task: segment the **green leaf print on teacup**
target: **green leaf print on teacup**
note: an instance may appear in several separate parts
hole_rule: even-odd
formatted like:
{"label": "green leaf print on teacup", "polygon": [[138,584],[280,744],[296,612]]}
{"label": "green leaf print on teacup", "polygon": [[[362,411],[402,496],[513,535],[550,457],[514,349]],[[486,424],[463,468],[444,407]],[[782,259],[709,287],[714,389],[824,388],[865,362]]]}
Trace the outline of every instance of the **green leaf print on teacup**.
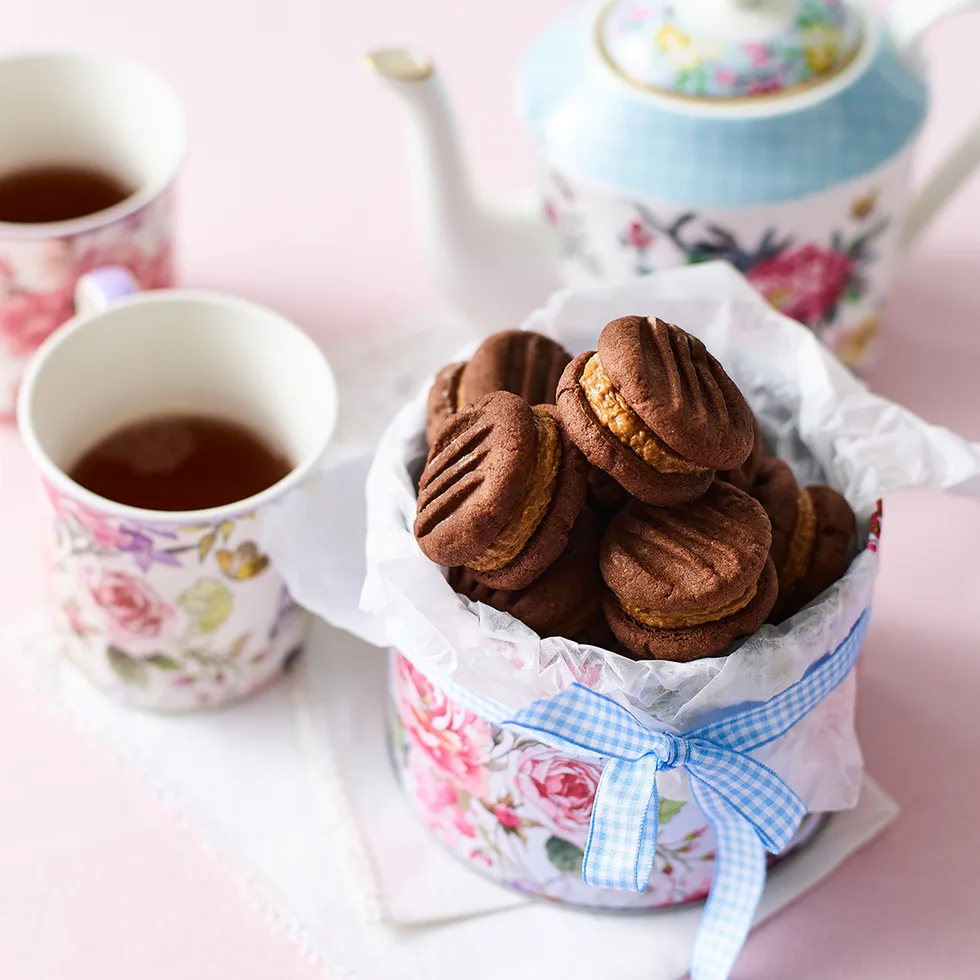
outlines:
{"label": "green leaf print on teacup", "polygon": [[146,685],[148,678],[148,671],[146,663],[131,656],[115,646],[109,646],[107,650],[107,656],[109,664],[115,673],[126,683],[141,687]]}
{"label": "green leaf print on teacup", "polygon": [[222,581],[212,578],[201,578],[180,595],[178,602],[191,621],[193,632],[204,635],[215,633],[225,622],[231,614],[234,603],[234,598],[230,590]]}
{"label": "green leaf print on teacup", "polygon": [[199,561],[203,563],[211,552],[220,537],[223,542],[227,543],[235,528],[235,522],[231,520],[226,520],[217,525],[192,526],[184,530],[194,531],[206,529],[207,533],[198,541],[197,548]]}

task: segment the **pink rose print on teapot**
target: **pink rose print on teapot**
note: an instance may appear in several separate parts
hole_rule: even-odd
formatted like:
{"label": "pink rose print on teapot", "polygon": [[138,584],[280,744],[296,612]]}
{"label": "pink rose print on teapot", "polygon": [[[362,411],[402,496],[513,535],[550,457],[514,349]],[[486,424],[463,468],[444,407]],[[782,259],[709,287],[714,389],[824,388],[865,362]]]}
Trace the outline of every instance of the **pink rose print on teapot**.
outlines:
{"label": "pink rose print on teapot", "polygon": [[846,253],[809,244],[765,260],[749,269],[747,279],[781,312],[809,326],[818,326],[831,318],[842,299],[854,274],[854,259]]}

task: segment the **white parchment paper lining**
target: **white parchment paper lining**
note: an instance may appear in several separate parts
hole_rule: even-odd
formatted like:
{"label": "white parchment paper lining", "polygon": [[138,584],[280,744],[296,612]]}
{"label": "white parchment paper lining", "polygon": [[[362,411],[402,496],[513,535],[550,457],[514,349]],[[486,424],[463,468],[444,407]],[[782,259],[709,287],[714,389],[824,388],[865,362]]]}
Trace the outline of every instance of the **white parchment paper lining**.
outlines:
{"label": "white parchment paper lining", "polygon": [[[542,639],[508,615],[455,595],[439,569],[422,554],[412,533],[416,504],[416,480],[424,460],[425,399],[428,383],[399,412],[383,434],[367,478],[366,576],[360,606],[378,618],[377,625],[360,627],[337,597],[350,593],[349,573],[359,562],[345,562],[343,551],[358,544],[348,540],[332,550],[328,564],[308,551],[323,538],[308,533],[309,523],[330,501],[306,502],[283,516],[282,531],[290,540],[275,558],[295,595],[329,621],[347,627],[372,642],[393,644],[432,675],[516,708],[552,694],[576,680],[627,702],[659,727],[679,732],[750,703],[766,701],[800,679],[812,663],[836,648],[871,602],[879,555],[864,548],[876,501],[892,490],[930,486],[980,496],[980,450],[949,431],[926,423],[898,405],[873,395],[823,348],[812,333],[772,309],[734,269],[715,263],[660,272],[630,286],[559,292],[523,325],[559,340],[573,355],[594,347],[599,331],[608,320],[626,314],[657,315],[699,336],[743,390],[763,426],[768,449],[788,461],[800,482],[827,482],[842,492],[858,514],[857,556],[843,579],[785,624],[765,627],[728,655],[684,664],[636,660],[560,638]],[[785,778],[813,810],[843,809],[856,804],[863,764],[853,725],[855,686],[853,675],[788,734],[753,754]],[[681,774],[662,774],[661,791],[686,796]]]}

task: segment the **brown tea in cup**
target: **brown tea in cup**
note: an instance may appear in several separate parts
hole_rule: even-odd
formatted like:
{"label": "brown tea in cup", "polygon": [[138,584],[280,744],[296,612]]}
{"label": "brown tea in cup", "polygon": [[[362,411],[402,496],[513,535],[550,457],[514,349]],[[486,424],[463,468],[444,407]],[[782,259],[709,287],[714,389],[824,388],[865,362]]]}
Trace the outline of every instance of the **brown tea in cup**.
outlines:
{"label": "brown tea in cup", "polygon": [[33,224],[71,220],[101,211],[120,203],[133,193],[134,189],[112,174],[92,167],[72,164],[43,164],[14,170],[0,176],[0,222]]}
{"label": "brown tea in cup", "polygon": [[202,415],[169,415],[138,421],[117,430],[88,449],[67,473],[75,482],[106,499],[142,509],[165,511],[191,511],[222,506],[253,496],[282,480],[294,467],[285,455],[251,430],[233,421]]}

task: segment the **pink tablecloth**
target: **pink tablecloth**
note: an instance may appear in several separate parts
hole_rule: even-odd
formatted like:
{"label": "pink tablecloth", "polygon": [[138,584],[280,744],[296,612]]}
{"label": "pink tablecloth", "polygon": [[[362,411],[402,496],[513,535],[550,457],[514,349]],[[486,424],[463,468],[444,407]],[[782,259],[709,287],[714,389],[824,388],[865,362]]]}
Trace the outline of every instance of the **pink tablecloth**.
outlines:
{"label": "pink tablecloth", "polygon": [[[529,178],[532,156],[512,112],[512,77],[525,45],[565,2],[504,0],[487,4],[442,0],[364,4],[293,0],[263,5],[175,0],[149,7],[113,0],[12,5],[4,14],[3,48],[85,43],[128,50],[168,73],[189,105],[194,142],[183,188],[183,263],[187,282],[235,291],[279,307],[322,339],[387,326],[436,302],[414,245],[393,103],[356,65],[362,50],[380,43],[410,40],[433,50],[454,90],[478,176],[492,190],[510,190]],[[980,638],[975,616],[980,594],[980,506],[934,494],[903,494],[886,501],[883,577],[861,672],[860,724],[870,770],[905,807],[899,822],[823,886],[751,937],[737,976],[815,978],[974,978],[980,866],[973,807],[978,805]],[[316,971],[246,901],[215,861],[124,771],[0,675],[0,973],[18,980],[80,980],[235,977],[239,980],[312,980]],[[931,419],[980,440],[980,180],[975,179],[931,229],[904,272],[890,313],[883,358],[871,380],[877,389]],[[9,429],[0,433],[0,618],[9,623],[41,599],[32,485],[20,444]],[[939,28],[930,40],[939,99],[920,154],[925,166],[953,141],[973,110],[980,15]],[[934,664],[935,685],[909,682],[924,657]],[[958,693],[940,701],[939,686]]]}

